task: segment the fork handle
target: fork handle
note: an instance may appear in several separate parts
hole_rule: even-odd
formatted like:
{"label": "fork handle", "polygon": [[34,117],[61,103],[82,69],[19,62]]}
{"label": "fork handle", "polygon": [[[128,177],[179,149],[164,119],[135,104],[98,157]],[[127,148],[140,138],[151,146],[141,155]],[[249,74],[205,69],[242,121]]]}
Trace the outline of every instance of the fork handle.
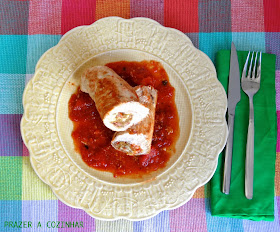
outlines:
{"label": "fork handle", "polygon": [[247,138],[246,153],[246,158],[245,177],[245,195],[247,199],[252,199],[253,197],[253,187],[254,167],[254,114],[253,101],[253,97],[250,97],[249,100],[250,107],[249,118],[249,122]]}

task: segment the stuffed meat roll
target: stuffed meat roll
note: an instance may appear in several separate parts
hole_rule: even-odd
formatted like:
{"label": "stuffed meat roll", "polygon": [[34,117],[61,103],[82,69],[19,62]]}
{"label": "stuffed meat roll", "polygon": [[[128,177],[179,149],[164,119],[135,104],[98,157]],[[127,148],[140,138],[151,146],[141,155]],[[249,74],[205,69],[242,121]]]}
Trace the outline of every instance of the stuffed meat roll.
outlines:
{"label": "stuffed meat roll", "polygon": [[157,90],[150,86],[136,86],[135,89],[141,103],[147,107],[148,107],[150,111],[148,115],[143,120],[129,128],[125,131],[120,132],[116,132],[111,142],[112,146],[117,150],[121,151],[133,156],[137,155],[146,154],[150,152],[153,134],[154,128],[155,115],[155,111],[157,99]]}
{"label": "stuffed meat roll", "polygon": [[132,87],[124,80],[111,69],[105,66],[97,66],[90,68],[82,75],[81,80],[81,90],[89,94],[94,101],[97,109],[105,126],[114,131],[124,131],[128,128],[137,123],[147,116],[149,112],[149,108],[140,103],[139,104],[139,99],[134,88]]}

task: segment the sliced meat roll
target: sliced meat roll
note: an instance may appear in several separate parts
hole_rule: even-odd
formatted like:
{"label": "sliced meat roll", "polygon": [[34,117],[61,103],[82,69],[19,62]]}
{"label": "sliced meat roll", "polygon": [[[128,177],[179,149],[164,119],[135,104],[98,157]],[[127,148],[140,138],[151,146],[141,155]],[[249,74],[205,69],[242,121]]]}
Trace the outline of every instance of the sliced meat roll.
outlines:
{"label": "sliced meat roll", "polygon": [[125,131],[120,132],[116,132],[111,142],[112,146],[116,149],[123,152],[133,156],[138,155],[146,154],[150,152],[153,134],[154,128],[155,115],[155,111],[157,99],[157,90],[150,86],[136,86],[135,89],[141,103],[150,109],[148,116],[138,123],[129,128]]}
{"label": "sliced meat roll", "polygon": [[105,66],[97,66],[90,68],[82,75],[81,80],[81,90],[89,94],[94,101],[97,109],[105,126],[114,131],[124,131],[128,128],[137,123],[147,116],[149,112],[149,108],[145,107],[143,104],[139,103],[139,99],[133,87],[132,87],[124,80],[119,76],[111,69]]}

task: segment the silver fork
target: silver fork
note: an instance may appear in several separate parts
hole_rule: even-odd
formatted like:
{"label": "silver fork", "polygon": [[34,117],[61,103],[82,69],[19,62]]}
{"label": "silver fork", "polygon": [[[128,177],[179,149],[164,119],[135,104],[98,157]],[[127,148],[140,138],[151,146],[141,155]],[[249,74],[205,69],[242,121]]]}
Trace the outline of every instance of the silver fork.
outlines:
{"label": "silver fork", "polygon": [[[251,57],[249,69],[247,74],[247,69],[250,57],[251,52],[249,52],[243,69],[241,83],[242,88],[244,92],[248,95],[250,108],[249,115],[249,123],[247,136],[246,155],[245,178],[245,194],[247,199],[253,199],[253,188],[254,166],[254,114],[253,101],[253,97],[258,91],[260,87],[261,71],[261,61],[262,55],[261,51],[258,59],[258,51],[254,57],[255,52],[253,52]],[[254,60],[254,65],[252,68],[253,58]],[[257,61],[259,62],[257,66]]]}

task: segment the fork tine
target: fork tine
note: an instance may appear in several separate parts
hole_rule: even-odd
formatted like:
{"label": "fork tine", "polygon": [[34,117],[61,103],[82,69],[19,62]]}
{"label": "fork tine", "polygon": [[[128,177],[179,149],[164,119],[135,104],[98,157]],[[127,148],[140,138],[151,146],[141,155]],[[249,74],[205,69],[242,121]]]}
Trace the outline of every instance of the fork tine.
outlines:
{"label": "fork tine", "polygon": [[253,51],[252,55],[249,68],[248,71],[247,78],[253,78],[251,77],[252,69],[252,63],[255,51],[254,53]]}
{"label": "fork tine", "polygon": [[246,59],[246,62],[245,62],[242,74],[242,78],[243,80],[246,76],[248,63],[251,51],[249,51]]}
{"label": "fork tine", "polygon": [[261,76],[261,64],[262,56],[262,52],[260,52],[260,56],[258,62],[257,72],[256,79],[259,79]]}
{"label": "fork tine", "polygon": [[[255,75],[256,71],[256,67],[258,56],[258,52],[256,52],[254,63],[253,71],[252,74],[251,78],[254,79],[257,77]],[[252,58],[251,62],[253,60],[253,56]]]}

